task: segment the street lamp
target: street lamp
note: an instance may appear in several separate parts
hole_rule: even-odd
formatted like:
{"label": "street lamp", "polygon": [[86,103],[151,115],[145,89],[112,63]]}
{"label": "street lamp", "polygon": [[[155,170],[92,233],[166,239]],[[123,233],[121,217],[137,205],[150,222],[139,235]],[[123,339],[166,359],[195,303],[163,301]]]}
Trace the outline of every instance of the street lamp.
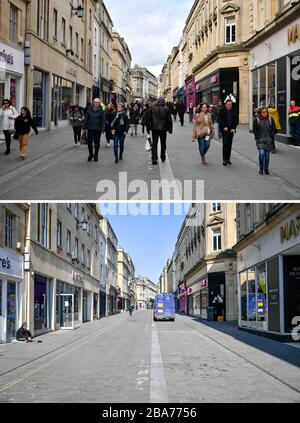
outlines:
{"label": "street lamp", "polygon": [[83,18],[84,14],[84,9],[82,5],[80,5],[77,7],[75,7],[71,4],[70,3],[71,7],[71,13],[79,18]]}

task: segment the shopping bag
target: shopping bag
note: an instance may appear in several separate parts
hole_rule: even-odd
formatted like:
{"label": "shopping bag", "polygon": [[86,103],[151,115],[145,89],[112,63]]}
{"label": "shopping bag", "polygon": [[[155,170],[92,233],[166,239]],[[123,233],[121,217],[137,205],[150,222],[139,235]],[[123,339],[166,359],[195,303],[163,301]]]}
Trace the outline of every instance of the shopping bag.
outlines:
{"label": "shopping bag", "polygon": [[88,132],[87,130],[83,130],[82,133],[80,143],[81,141],[81,145],[87,145],[88,137]]}
{"label": "shopping bag", "polygon": [[148,152],[152,150],[150,149],[152,149],[148,138],[146,141],[145,148],[145,150]]}

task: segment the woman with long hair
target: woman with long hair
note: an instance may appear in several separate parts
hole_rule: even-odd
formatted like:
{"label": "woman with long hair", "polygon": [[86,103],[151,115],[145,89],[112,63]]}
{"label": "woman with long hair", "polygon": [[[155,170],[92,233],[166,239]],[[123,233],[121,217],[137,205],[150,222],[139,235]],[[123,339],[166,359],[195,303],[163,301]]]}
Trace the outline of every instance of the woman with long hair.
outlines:
{"label": "woman with long hair", "polygon": [[193,130],[193,141],[199,140],[198,141],[200,154],[202,159],[202,163],[203,165],[207,164],[206,159],[206,155],[210,147],[210,143],[215,134],[214,124],[210,113],[208,104],[202,103],[199,107],[196,114]]}
{"label": "woman with long hair", "polygon": [[259,159],[260,169],[259,173],[262,175],[264,174],[269,175],[270,152],[272,152],[274,147],[273,142],[275,136],[276,130],[275,123],[273,119],[269,114],[267,107],[261,107],[256,110],[257,115],[254,119],[253,126],[253,130],[257,147],[259,151]]}
{"label": "woman with long hair", "polygon": [[26,107],[22,107],[20,115],[16,118],[15,123],[15,129],[17,134],[18,134],[20,146],[20,160],[23,160],[27,157],[28,153],[29,136],[31,128],[33,129],[37,136],[38,130],[31,116],[30,110]]}

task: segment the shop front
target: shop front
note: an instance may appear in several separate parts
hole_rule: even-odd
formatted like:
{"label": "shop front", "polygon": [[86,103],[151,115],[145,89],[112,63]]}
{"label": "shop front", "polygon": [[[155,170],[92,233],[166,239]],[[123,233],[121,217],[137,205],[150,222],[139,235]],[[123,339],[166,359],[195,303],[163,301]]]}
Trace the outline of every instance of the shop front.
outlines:
{"label": "shop front", "polygon": [[79,287],[72,284],[60,281],[56,281],[56,329],[74,329],[80,326],[81,322],[81,303],[82,289]]}
{"label": "shop front", "polygon": [[251,115],[250,124],[250,129],[253,130],[253,122],[254,110],[259,106],[268,106],[270,103],[278,109],[280,118],[281,130],[277,136],[278,140],[289,141],[290,135],[288,117],[288,112],[291,100],[295,100],[298,106],[300,103],[300,40],[297,34],[300,33],[300,17],[286,24],[271,35],[267,37],[254,39],[250,42],[251,47],[250,54],[251,58],[250,93],[250,111]]}
{"label": "shop front", "polygon": [[194,74],[191,78],[186,81],[185,89],[186,97],[186,108],[188,109],[191,103],[193,104],[193,108],[197,106],[196,101],[196,87],[195,78]]}
{"label": "shop front", "polygon": [[238,263],[242,261],[242,258],[247,257],[246,261],[239,265],[239,328],[257,331],[272,335],[280,336],[292,340],[291,336],[294,326],[293,321],[298,318],[300,322],[300,224],[300,212],[298,211],[271,229],[254,242],[259,247],[259,251],[250,246],[243,248],[238,254]]}
{"label": "shop front", "polygon": [[[24,104],[24,52],[20,50],[14,48],[1,42],[0,43],[0,104],[1,106],[4,99],[10,99],[14,107],[19,111]],[[2,138],[2,129],[0,126],[1,136]]]}
{"label": "shop front", "polygon": [[53,280],[50,278],[40,274],[36,273],[34,275],[34,335],[36,336],[51,331],[52,313],[53,289]]}
{"label": "shop front", "polygon": [[232,68],[228,68],[220,69],[211,74],[204,79],[197,81],[196,86],[196,92],[197,104],[205,103],[217,105],[218,101],[221,100],[224,102],[228,95],[233,94],[237,101],[236,105],[239,110],[239,68],[234,67]]}
{"label": "shop front", "polygon": [[100,290],[100,300],[99,304],[100,310],[99,309],[100,318],[102,318],[106,316],[106,293]]}
{"label": "shop front", "polygon": [[23,306],[23,257],[12,251],[4,248],[0,248],[0,343],[5,343],[9,342],[15,338],[17,329],[21,326],[22,322]]}
{"label": "shop front", "polygon": [[186,282],[184,282],[180,284],[178,288],[178,297],[179,313],[186,314],[188,313],[188,302],[187,289]]}

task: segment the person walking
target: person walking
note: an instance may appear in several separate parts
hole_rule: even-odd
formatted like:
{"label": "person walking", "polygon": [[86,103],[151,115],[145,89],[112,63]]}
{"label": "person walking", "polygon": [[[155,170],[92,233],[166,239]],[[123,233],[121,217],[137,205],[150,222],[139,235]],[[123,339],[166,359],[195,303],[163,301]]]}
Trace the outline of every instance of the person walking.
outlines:
{"label": "person walking", "polygon": [[231,157],[233,141],[234,135],[239,124],[239,119],[238,115],[236,111],[233,107],[233,101],[228,99],[226,101],[225,107],[220,110],[218,119],[220,127],[220,131],[222,135],[223,143],[223,166],[231,165]]}
{"label": "person walking", "polygon": [[38,134],[38,130],[31,116],[30,110],[26,107],[22,107],[20,115],[16,118],[15,123],[15,130],[18,135],[20,147],[20,160],[25,160],[28,154],[29,135],[32,128],[37,136]]}
{"label": "person walking", "polygon": [[172,110],[174,121],[176,121],[177,120],[178,106],[177,102],[174,102],[173,105]]}
{"label": "person walking", "polygon": [[[282,128],[281,128],[279,112],[278,111],[271,102],[270,104],[269,102],[268,108],[268,112],[270,117],[274,120],[276,129],[275,134],[275,135],[279,132],[280,132]],[[274,135],[273,144],[273,149],[272,153],[275,154],[276,154],[277,149],[276,148],[275,141],[275,137]]]}
{"label": "person walking", "polygon": [[209,113],[210,113],[212,118],[213,124],[215,124],[217,119],[217,107],[216,109],[215,105],[211,104],[210,106],[209,104]]}
{"label": "person walking", "polygon": [[273,141],[275,136],[276,130],[275,122],[272,117],[270,117],[267,107],[262,107],[257,110],[257,115],[254,119],[253,126],[253,130],[256,142],[257,147],[259,151],[259,159],[260,169],[259,173],[262,175],[264,174],[269,175],[270,152],[273,150]]}
{"label": "person walking", "polygon": [[[88,161],[91,162],[93,158],[96,163],[98,160],[98,156],[100,148],[101,135],[105,128],[105,114],[101,106],[101,102],[99,98],[95,98],[92,106],[86,111],[84,123],[84,129],[88,129],[88,144],[89,154]],[[95,147],[93,151],[93,143]]]}
{"label": "person walking", "polygon": [[220,130],[219,117],[220,112],[223,108],[223,104],[222,100],[218,100],[217,107],[217,112],[216,123],[217,129],[218,139],[221,139],[222,138],[222,134]]}
{"label": "person walking", "polygon": [[184,124],[184,120],[185,112],[186,112],[184,103],[181,101],[178,107],[178,113],[180,120],[181,125],[183,128]]}
{"label": "person walking", "polygon": [[18,117],[18,113],[16,109],[12,106],[12,104],[9,99],[4,99],[2,104],[2,108],[0,110],[0,118],[2,121],[2,129],[5,137],[6,147],[5,155],[9,155],[10,153],[11,141],[11,137],[15,130],[14,127],[14,122],[17,117]]}
{"label": "person walking", "polygon": [[202,163],[203,165],[207,164],[206,159],[206,155],[210,147],[211,140],[215,135],[215,130],[208,104],[204,103],[199,106],[196,116],[193,129],[193,137],[194,143],[197,139],[198,141],[200,154],[202,159]]}
{"label": "person walking", "polygon": [[78,146],[80,142],[84,119],[84,113],[80,109],[78,105],[75,105],[72,112],[70,114],[70,118],[69,118],[71,126],[72,126],[74,134],[74,141],[76,146]]}
{"label": "person walking", "polygon": [[150,104],[148,103],[146,103],[142,112],[141,118],[142,130],[143,136],[146,128],[147,136],[147,138],[151,146],[152,144],[151,136],[150,119]]}
{"label": "person walking", "polygon": [[297,106],[295,101],[293,99],[290,104],[290,108],[288,112],[289,116],[290,133],[294,140],[294,145],[296,146],[300,146],[300,107]]}
{"label": "person walking", "polygon": [[116,116],[116,111],[112,103],[110,103],[107,105],[106,112],[106,119],[105,130],[107,143],[107,147],[110,148],[110,143],[112,138],[112,130],[111,125]]}
{"label": "person walking", "polygon": [[114,144],[115,164],[119,163],[119,161],[123,160],[124,147],[126,136],[130,128],[128,116],[125,110],[124,104],[120,103],[117,107],[117,112],[111,124],[112,135],[114,136]]}
{"label": "person walking", "polygon": [[189,122],[191,124],[193,123],[194,111],[193,103],[190,103],[189,108],[188,106]]}
{"label": "person walking", "polygon": [[150,127],[152,131],[152,161],[153,165],[158,165],[158,142],[160,139],[161,145],[161,159],[164,163],[166,160],[166,151],[167,133],[172,134],[173,130],[173,124],[172,117],[166,104],[164,98],[160,98],[150,109]]}
{"label": "person walking", "polygon": [[137,135],[139,122],[140,120],[140,110],[138,104],[135,104],[131,106],[129,114],[130,122],[133,126],[132,127],[131,136],[133,136],[133,132],[134,132],[136,137]]}

